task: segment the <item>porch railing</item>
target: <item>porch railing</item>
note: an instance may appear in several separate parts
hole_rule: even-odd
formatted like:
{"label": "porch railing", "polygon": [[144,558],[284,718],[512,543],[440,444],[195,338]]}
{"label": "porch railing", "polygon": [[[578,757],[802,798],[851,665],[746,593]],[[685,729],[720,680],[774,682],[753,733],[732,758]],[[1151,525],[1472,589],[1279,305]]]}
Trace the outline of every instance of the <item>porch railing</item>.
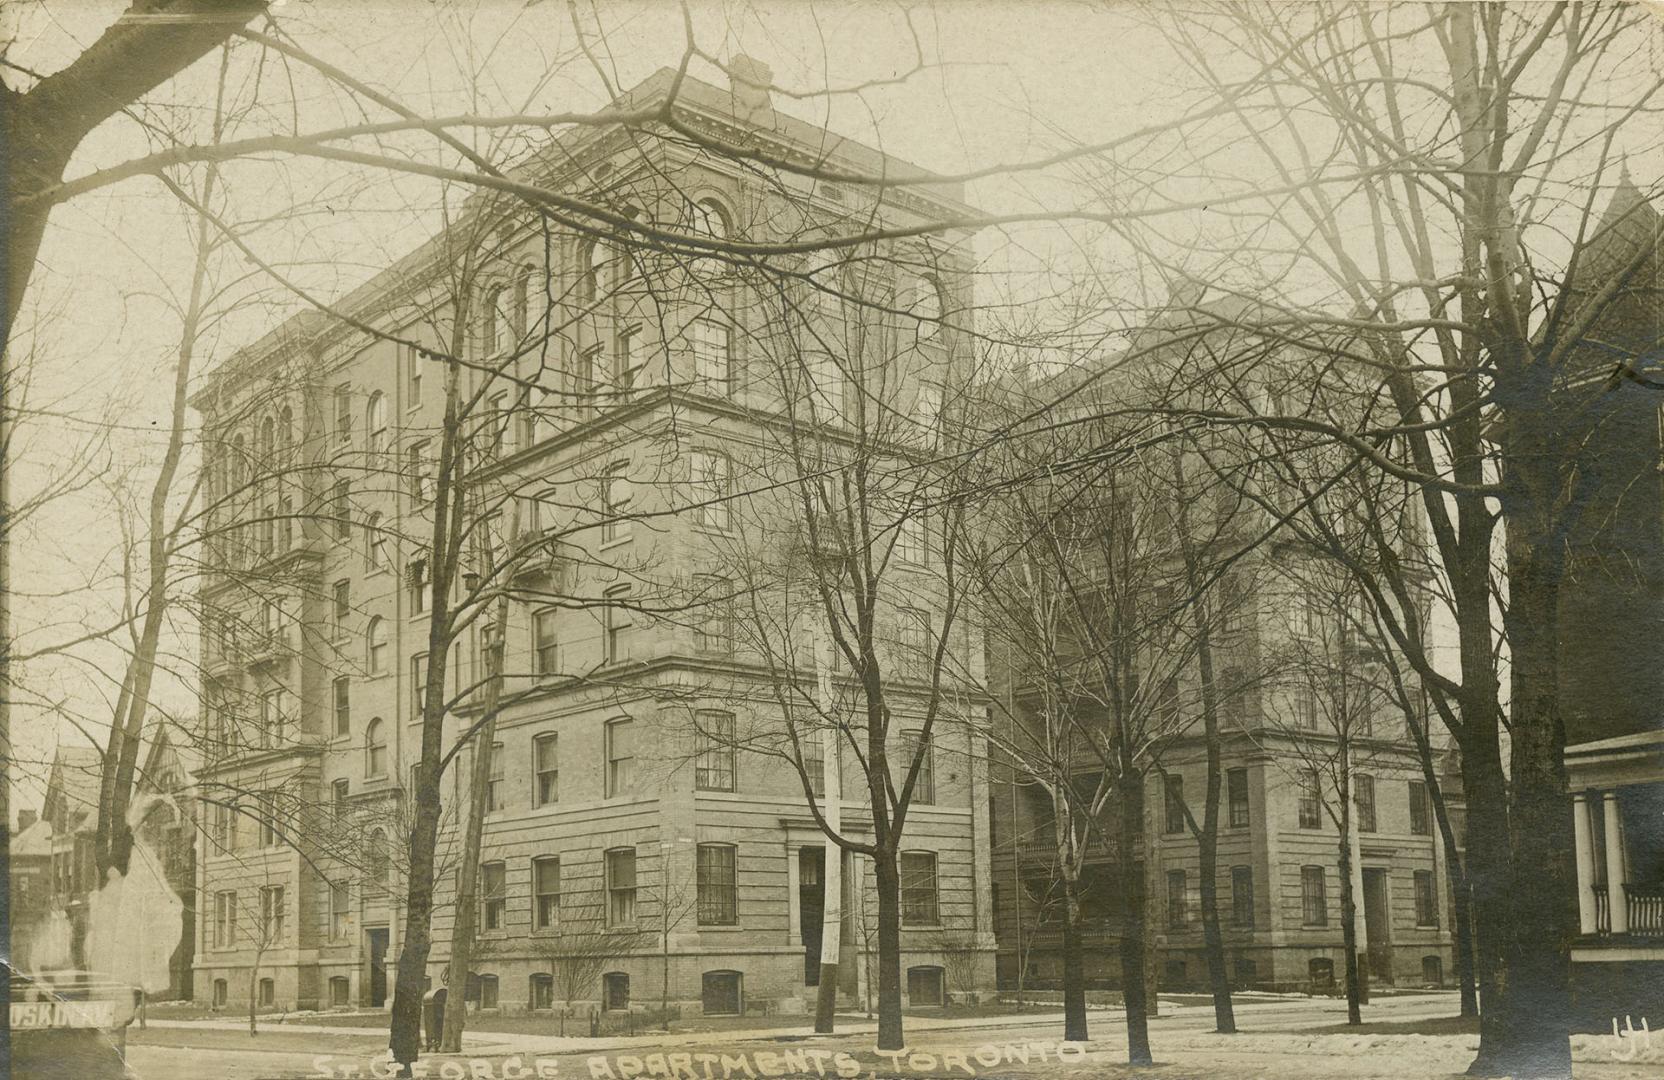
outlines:
{"label": "porch railing", "polygon": [[[1627,934],[1631,936],[1664,938],[1664,884],[1639,885],[1626,883],[1623,887],[1628,926]],[[1596,918],[1596,932],[1600,935],[1608,935],[1612,933],[1608,889],[1604,883],[1592,887]]]}
{"label": "porch railing", "polygon": [[1624,887],[1627,903],[1629,933],[1634,936],[1653,937],[1664,937],[1664,884],[1640,885],[1626,883]]}

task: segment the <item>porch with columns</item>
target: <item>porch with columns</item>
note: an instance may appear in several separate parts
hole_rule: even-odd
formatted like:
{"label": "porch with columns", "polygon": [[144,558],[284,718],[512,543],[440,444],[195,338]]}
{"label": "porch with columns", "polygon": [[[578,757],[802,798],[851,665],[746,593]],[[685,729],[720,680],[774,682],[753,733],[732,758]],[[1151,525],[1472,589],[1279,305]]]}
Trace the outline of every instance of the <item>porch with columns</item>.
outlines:
{"label": "porch with columns", "polygon": [[1664,732],[1650,732],[1568,747],[1566,754],[1572,799],[1580,937],[1588,944],[1622,941],[1664,941]]}

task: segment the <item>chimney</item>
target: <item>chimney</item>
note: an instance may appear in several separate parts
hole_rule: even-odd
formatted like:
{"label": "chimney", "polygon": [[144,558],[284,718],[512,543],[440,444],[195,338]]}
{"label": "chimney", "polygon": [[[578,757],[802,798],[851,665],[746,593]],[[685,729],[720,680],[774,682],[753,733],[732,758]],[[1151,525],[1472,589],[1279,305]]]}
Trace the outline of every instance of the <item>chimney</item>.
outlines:
{"label": "chimney", "polygon": [[768,65],[744,53],[733,56],[727,67],[735,117],[745,122],[762,123],[772,111],[769,87],[772,82],[772,70]]}
{"label": "chimney", "polygon": [[17,832],[21,833],[28,829],[39,819],[36,810],[26,809],[20,809],[18,813],[18,821]]}

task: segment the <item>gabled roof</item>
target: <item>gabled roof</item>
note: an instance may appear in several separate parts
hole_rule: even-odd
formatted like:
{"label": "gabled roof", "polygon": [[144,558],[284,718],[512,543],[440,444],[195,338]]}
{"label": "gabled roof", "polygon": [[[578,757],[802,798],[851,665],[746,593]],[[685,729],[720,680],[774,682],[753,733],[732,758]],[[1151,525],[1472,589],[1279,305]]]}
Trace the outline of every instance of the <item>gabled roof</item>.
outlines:
{"label": "gabled roof", "polygon": [[43,807],[43,818],[51,819],[60,803],[71,828],[88,814],[96,812],[101,787],[103,754],[97,748],[80,746],[60,746],[55,754]]}
{"label": "gabled roof", "polygon": [[10,843],[10,857],[14,859],[30,857],[49,857],[51,853],[52,829],[49,821],[41,818],[22,831],[12,836]]}

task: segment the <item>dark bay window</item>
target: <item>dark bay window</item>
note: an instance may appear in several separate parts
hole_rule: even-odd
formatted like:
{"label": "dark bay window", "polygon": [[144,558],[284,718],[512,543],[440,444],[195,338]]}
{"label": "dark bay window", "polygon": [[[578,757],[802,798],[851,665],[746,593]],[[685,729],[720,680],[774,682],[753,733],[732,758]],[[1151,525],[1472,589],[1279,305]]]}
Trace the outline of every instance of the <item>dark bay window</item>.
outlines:
{"label": "dark bay window", "polygon": [[1238,928],[1252,928],[1254,924],[1254,905],[1252,868],[1248,866],[1233,866],[1231,872],[1232,894],[1232,925]]}
{"label": "dark bay window", "polygon": [[1187,872],[1181,868],[1167,871],[1167,919],[1169,928],[1176,930],[1183,929],[1188,923],[1187,900]]}
{"label": "dark bay window", "polygon": [[1307,772],[1304,776],[1298,807],[1298,824],[1301,829],[1321,829],[1321,802],[1318,773],[1314,770]]}
{"label": "dark bay window", "polygon": [[534,740],[535,800],[537,806],[551,805],[558,800],[558,746],[557,735],[552,733],[537,736]]}
{"label": "dark bay window", "polygon": [[697,921],[699,925],[737,925],[737,912],[735,847],[727,844],[700,844],[697,849]]}
{"label": "dark bay window", "polygon": [[1411,832],[1415,835],[1431,835],[1431,810],[1427,784],[1422,781],[1409,781],[1409,804]]}
{"label": "dark bay window", "polygon": [[1419,870],[1414,872],[1414,896],[1416,923],[1417,927],[1437,927],[1439,922],[1434,873],[1430,870]]}
{"label": "dark bay window", "polygon": [[695,783],[698,790],[730,792],[735,791],[735,719],[732,713],[716,711],[700,711],[695,714],[696,741]]}
{"label": "dark bay window", "polygon": [[1248,783],[1248,773],[1246,769],[1231,769],[1227,771],[1228,807],[1228,826],[1234,828],[1247,827],[1250,822]]}
{"label": "dark bay window", "polygon": [[490,931],[503,929],[505,924],[506,906],[506,864],[500,861],[481,864],[482,929]]}
{"label": "dark bay window", "polygon": [[1185,812],[1182,777],[1167,775],[1163,779],[1165,809],[1164,818],[1164,831],[1169,834],[1183,833],[1186,829],[1185,820]]}
{"label": "dark bay window", "polygon": [[899,857],[902,922],[903,926],[936,926],[939,922],[937,871],[937,856],[930,852],[902,852]]}
{"label": "dark bay window", "polygon": [[1355,803],[1358,819],[1358,827],[1361,832],[1375,832],[1377,827],[1375,791],[1374,777],[1367,774],[1357,774],[1354,779],[1355,791]]}
{"label": "dark bay window", "polygon": [[607,925],[613,927],[634,925],[635,920],[636,898],[636,850],[632,847],[607,850],[605,854],[605,886],[607,894]]}
{"label": "dark bay window", "polygon": [[1327,911],[1325,885],[1325,869],[1321,866],[1304,866],[1301,870],[1302,902],[1302,925],[1309,927],[1322,927],[1327,925]]}
{"label": "dark bay window", "polygon": [[560,859],[552,856],[535,858],[533,862],[534,928],[542,930],[555,928],[558,924],[560,888]]}

